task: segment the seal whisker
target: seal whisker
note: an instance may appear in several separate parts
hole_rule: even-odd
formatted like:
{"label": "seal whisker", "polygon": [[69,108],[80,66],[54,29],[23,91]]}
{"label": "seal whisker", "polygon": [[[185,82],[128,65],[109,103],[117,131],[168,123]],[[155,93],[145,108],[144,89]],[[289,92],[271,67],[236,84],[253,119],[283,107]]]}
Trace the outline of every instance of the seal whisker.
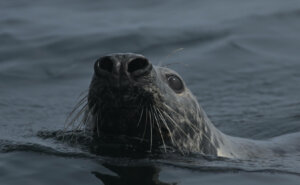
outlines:
{"label": "seal whisker", "polygon": [[156,121],[156,124],[158,128],[161,138],[161,140],[162,140],[165,152],[166,152],[166,147],[164,139],[162,134],[161,129],[159,125],[158,120],[156,116],[156,112],[154,110],[155,110],[155,107],[151,107],[154,109],[153,112],[153,115]]}
{"label": "seal whisker", "polygon": [[[167,124],[167,122],[165,125],[167,129],[170,134],[170,136],[172,143],[176,145],[181,153],[183,154],[185,153],[181,148],[177,141],[175,140],[173,135],[171,131],[170,130],[170,129]],[[165,121],[166,123],[166,121],[163,117],[162,112],[165,116],[167,114],[162,110],[161,110],[158,108],[157,110],[160,112],[161,116]],[[178,126],[177,125],[176,123],[172,123],[175,121],[173,119],[173,121],[169,119],[168,119],[172,125]],[[186,135],[187,135],[184,131],[183,133]],[[181,130],[182,130],[180,126],[179,128]]]}
{"label": "seal whisker", "polygon": [[72,119],[69,123],[66,124],[64,130],[66,130],[71,126],[73,126],[73,127],[72,131],[74,129],[74,124],[77,119],[78,121],[78,119],[82,114],[83,113],[88,109],[88,104],[86,103],[78,112]]}
{"label": "seal whisker", "polygon": [[169,127],[168,126],[166,121],[162,115],[159,109],[160,108],[155,109],[158,111],[160,117],[163,122],[163,123],[166,127],[166,128],[168,131],[169,132],[172,143],[175,143],[172,132],[171,132]]}
{"label": "seal whisker", "polygon": [[75,112],[82,104],[87,103],[87,99],[88,95],[86,95],[81,99],[80,99],[78,103],[77,102],[73,109],[68,115],[65,122],[69,122],[68,121]]}
{"label": "seal whisker", "polygon": [[84,110],[84,115],[82,119],[76,127],[75,130],[82,130],[82,128],[87,122],[88,121],[90,112],[88,108],[87,110]]}
{"label": "seal whisker", "polygon": [[92,113],[95,107],[95,106],[94,104],[93,108],[92,108],[87,111],[86,110],[86,115],[84,116],[86,116],[84,120],[83,119],[83,124],[86,125],[87,125],[87,123],[90,119],[90,118],[92,115]]}
{"label": "seal whisker", "polygon": [[163,110],[164,115],[170,120],[170,124],[171,123],[175,126],[186,136],[188,136],[188,134],[174,121],[173,118],[172,118],[164,111]]}
{"label": "seal whisker", "polygon": [[158,63],[158,66],[164,66],[162,65],[164,61],[165,60],[167,59],[176,53],[181,51],[185,49],[183,48],[180,48],[176,49],[172,51],[166,56]]}
{"label": "seal whisker", "polygon": [[137,126],[138,128],[141,121],[143,114],[144,108],[142,106],[141,112]]}
{"label": "seal whisker", "polygon": [[[166,115],[166,116],[172,125],[178,128],[180,132],[177,133],[180,135],[180,138],[184,137],[182,135],[182,134],[187,138],[189,138],[189,135],[175,122],[167,113],[163,111],[164,115]],[[176,143],[178,147],[178,148],[182,154],[186,153],[182,150],[181,149],[180,145]]]}
{"label": "seal whisker", "polygon": [[[84,129],[84,127],[90,119],[90,118],[92,115],[92,111],[93,111],[95,106],[89,109],[88,110],[87,103],[82,107],[82,109],[75,115],[77,116],[73,118],[72,123],[71,121],[66,129],[70,126],[72,126],[71,132],[71,136],[70,140],[73,141],[75,141],[75,143],[78,143],[78,137],[76,135],[76,131],[81,130],[83,130],[84,134],[86,134],[86,129]],[[74,123],[79,117],[84,112],[85,113],[82,119],[79,123],[79,124],[75,126]],[[65,138],[63,134],[63,136],[63,141]]]}
{"label": "seal whisker", "polygon": [[[172,143],[176,145],[181,153],[183,154],[186,153],[182,150],[181,149],[180,145],[179,144],[175,139],[174,136],[171,131],[168,125],[167,126],[167,122],[164,117],[165,117],[169,120],[172,125],[178,128],[180,129],[178,130],[182,131],[177,134],[181,135],[182,134],[187,135],[182,129],[182,128],[178,126],[176,122],[168,115],[166,114],[164,110],[162,110],[159,108],[156,109],[159,111],[159,112],[162,119],[164,120],[165,124],[165,125],[167,129],[170,134],[170,136]],[[163,114],[166,116],[161,115]]]}
{"label": "seal whisker", "polygon": [[[89,123],[88,122],[90,119],[92,115],[92,113],[95,107],[95,104],[90,110],[89,108],[86,112],[85,110],[85,114],[81,122],[81,126],[85,126]],[[86,129],[83,129],[83,130],[85,134]]]}
{"label": "seal whisker", "polygon": [[[144,141],[145,136],[147,128],[147,124],[143,124],[145,125],[144,128],[144,132],[143,133],[141,142]],[[145,109],[145,120],[146,118],[145,123],[147,123],[148,115],[148,111],[147,107],[145,107],[146,111]]]}
{"label": "seal whisker", "polygon": [[151,115],[152,114],[151,111],[151,107],[150,105],[149,112],[149,116],[150,130],[150,153],[152,151],[152,147],[153,133],[152,134],[153,130],[153,121]]}

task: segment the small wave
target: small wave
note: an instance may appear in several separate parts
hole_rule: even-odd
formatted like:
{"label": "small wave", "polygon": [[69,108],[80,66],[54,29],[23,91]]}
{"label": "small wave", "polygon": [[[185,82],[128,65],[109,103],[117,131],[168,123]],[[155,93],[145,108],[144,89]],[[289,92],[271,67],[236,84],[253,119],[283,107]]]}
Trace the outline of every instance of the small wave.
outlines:
{"label": "small wave", "polygon": [[58,156],[65,157],[89,158],[93,158],[92,156],[87,153],[81,152],[80,152],[60,151],[50,147],[45,146],[40,144],[32,143],[24,143],[12,141],[4,140],[0,140],[0,151],[1,153],[18,152],[32,152],[41,153],[45,154]]}
{"label": "small wave", "polygon": [[292,9],[290,10],[277,12],[265,15],[261,15],[258,17],[272,17],[279,18],[294,17],[299,17],[300,15],[300,9]]}
{"label": "small wave", "polygon": [[[233,159],[220,158],[212,160],[207,160],[207,157],[196,158],[190,158],[190,161],[180,159],[180,160],[172,158],[167,160],[159,160],[159,162],[165,165],[179,168],[183,169],[183,168],[194,171],[212,173],[237,173],[241,172],[256,173],[261,173],[280,174],[284,174],[300,176],[300,172],[294,169],[286,169],[279,164],[275,164],[271,160],[266,162],[256,161],[233,160]],[[276,166],[276,168],[273,167]]]}

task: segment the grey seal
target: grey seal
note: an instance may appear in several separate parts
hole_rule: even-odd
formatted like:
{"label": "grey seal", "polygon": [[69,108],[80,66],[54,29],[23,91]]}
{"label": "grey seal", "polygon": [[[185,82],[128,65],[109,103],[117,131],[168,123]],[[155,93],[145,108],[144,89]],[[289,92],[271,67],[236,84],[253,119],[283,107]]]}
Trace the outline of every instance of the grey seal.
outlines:
{"label": "grey seal", "polygon": [[285,136],[264,141],[241,138],[230,136],[223,133],[214,126],[192,93],[187,87],[183,79],[174,71],[168,68],[152,65],[148,59],[142,55],[131,53],[116,53],[101,57],[94,63],[94,73],[86,99],[86,103],[81,112],[85,111],[84,122],[85,128],[92,131],[96,135],[106,134],[119,136],[122,135],[143,141],[151,148],[158,147],[164,149],[172,147],[184,154],[189,153],[198,153],[207,155],[231,158],[248,158],[276,156],[281,156],[291,152],[300,150],[299,141],[299,134],[292,134]]}

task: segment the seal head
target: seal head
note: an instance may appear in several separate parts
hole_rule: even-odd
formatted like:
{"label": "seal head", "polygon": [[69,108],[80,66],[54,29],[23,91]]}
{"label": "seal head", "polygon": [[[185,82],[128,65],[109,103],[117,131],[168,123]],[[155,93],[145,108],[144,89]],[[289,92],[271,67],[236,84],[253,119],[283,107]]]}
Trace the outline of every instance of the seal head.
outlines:
{"label": "seal head", "polygon": [[196,99],[189,90],[180,76],[175,71],[165,68],[152,65],[147,58],[141,55],[129,53],[122,54],[113,54],[102,57],[95,62],[94,69],[94,75],[90,87],[88,97],[88,103],[89,111],[92,116],[91,127],[95,134],[102,134],[123,135],[144,140],[154,147],[159,146],[171,146],[183,152],[192,151],[198,151],[201,147],[204,153],[216,154],[215,143],[210,141],[211,134],[208,127],[203,124],[205,120],[205,116],[201,110]]}

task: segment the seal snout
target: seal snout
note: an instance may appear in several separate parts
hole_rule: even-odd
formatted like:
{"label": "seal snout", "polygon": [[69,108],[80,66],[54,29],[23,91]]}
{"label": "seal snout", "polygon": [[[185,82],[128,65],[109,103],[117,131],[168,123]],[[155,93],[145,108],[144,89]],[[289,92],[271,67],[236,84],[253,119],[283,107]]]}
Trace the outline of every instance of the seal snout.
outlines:
{"label": "seal snout", "polygon": [[152,65],[149,61],[148,59],[141,55],[133,54],[111,54],[113,55],[104,56],[97,60],[94,67],[96,75],[101,76],[111,77],[119,79],[122,78],[127,77],[127,78],[136,80],[138,78],[146,75],[150,73],[152,69]]}
{"label": "seal snout", "polygon": [[88,97],[88,106],[94,119],[95,133],[99,130],[105,134],[122,135],[139,138],[147,137],[150,135],[149,128],[153,126],[153,137],[155,130],[155,125],[152,124],[154,116],[152,115],[149,119],[150,113],[146,112],[150,110],[154,103],[154,81],[156,72],[147,58],[141,55],[129,53],[120,53],[118,54],[112,54],[101,57],[95,62],[94,69],[94,75],[90,87]]}

